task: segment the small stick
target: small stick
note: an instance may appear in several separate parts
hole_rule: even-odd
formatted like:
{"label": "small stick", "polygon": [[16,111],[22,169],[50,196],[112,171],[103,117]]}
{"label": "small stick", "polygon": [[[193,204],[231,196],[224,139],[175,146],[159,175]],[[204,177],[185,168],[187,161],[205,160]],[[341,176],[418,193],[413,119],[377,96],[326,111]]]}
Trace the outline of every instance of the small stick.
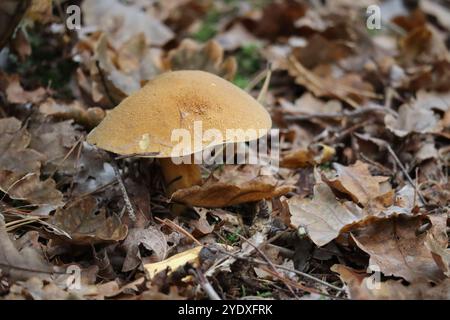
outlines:
{"label": "small stick", "polygon": [[200,285],[211,300],[222,300],[218,294],[214,289],[203,273],[201,271],[198,267],[194,270],[190,269],[190,273],[194,275],[197,278]]}
{"label": "small stick", "polygon": [[195,243],[200,246],[204,246],[199,241],[188,232],[180,226],[177,225],[177,224],[170,220],[166,219],[163,220],[157,217],[155,217],[155,221],[156,220],[159,222],[164,224],[174,230],[184,235],[194,241],[194,243]]}
{"label": "small stick", "polygon": [[132,204],[128,195],[127,191],[117,164],[113,158],[111,158],[111,164],[114,170],[114,172],[118,182],[120,190],[121,190],[125,203],[129,216],[132,221],[136,221],[136,215]]}
{"label": "small stick", "polygon": [[[280,265],[274,264],[275,267],[279,269],[294,273],[314,281],[338,291],[344,291],[344,289],[338,287],[324,281],[318,278],[306,273]],[[232,257],[236,259],[263,265],[268,265],[268,263],[264,261],[257,259],[246,257],[241,256],[216,248],[209,247],[210,250],[215,251],[213,250],[219,251],[219,252]]]}
{"label": "small stick", "polygon": [[427,202],[421,193],[416,186],[416,185],[408,173],[406,169],[392,148],[387,142],[386,144],[385,144],[388,151],[394,159],[397,164],[398,165],[410,184],[415,190],[417,193],[421,201],[425,206]]}
{"label": "small stick", "polygon": [[159,154],[159,152],[149,152],[147,153],[139,153],[141,154],[136,153],[127,155],[122,155],[115,157],[115,160],[119,160],[131,158],[138,157],[151,157],[155,156]]}
{"label": "small stick", "polygon": [[357,109],[350,111],[346,111],[335,113],[317,113],[305,115],[289,115],[285,117],[286,120],[291,121],[295,121],[308,120],[316,118],[329,119],[345,117],[352,117],[361,116],[371,112],[378,113],[393,113],[393,111],[384,107],[378,106],[368,106],[370,107],[365,107]]}

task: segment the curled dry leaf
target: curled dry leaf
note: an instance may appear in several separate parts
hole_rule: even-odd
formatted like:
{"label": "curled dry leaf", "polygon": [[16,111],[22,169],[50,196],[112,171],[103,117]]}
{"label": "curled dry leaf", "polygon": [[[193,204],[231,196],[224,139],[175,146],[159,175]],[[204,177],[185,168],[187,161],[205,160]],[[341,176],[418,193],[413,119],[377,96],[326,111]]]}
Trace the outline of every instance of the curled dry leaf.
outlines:
{"label": "curled dry leaf", "polygon": [[357,73],[347,73],[338,77],[334,77],[331,65],[321,65],[317,67],[312,71],[304,67],[292,54],[288,61],[288,70],[290,75],[294,77],[296,83],[305,87],[317,97],[323,97],[336,98],[346,102],[356,108],[359,106],[358,102],[362,102],[369,97],[375,97],[374,90],[371,84],[364,81]]}
{"label": "curled dry leaf", "polygon": [[330,242],[355,223],[362,220],[367,215],[359,207],[350,202],[344,203],[338,201],[329,186],[321,181],[314,186],[314,196],[312,200],[308,199],[302,199],[299,197],[294,197],[288,200],[289,209],[292,216],[290,221],[296,228],[303,227],[307,230],[309,236],[316,245],[322,246]]}
{"label": "curled dry leaf", "polygon": [[29,130],[32,138],[29,146],[47,157],[43,163],[42,174],[52,174],[57,168],[60,173],[76,173],[76,152],[69,153],[75,144],[81,137],[81,133],[72,125],[72,120],[54,123],[50,122],[38,122],[30,124]]}
{"label": "curled dry leaf", "polygon": [[14,199],[26,201],[34,205],[45,205],[58,206],[62,205],[62,193],[57,190],[55,182],[50,178],[44,181],[40,181],[39,172],[41,163],[46,157],[35,150],[28,148],[31,140],[31,136],[18,119],[13,118],[0,119],[0,189]]}
{"label": "curled dry leaf", "polygon": [[419,282],[408,285],[403,284],[401,280],[389,280],[382,282],[378,280],[376,274],[371,276],[342,265],[334,265],[331,269],[338,274],[347,287],[347,291],[351,299],[362,300],[410,300],[439,299],[446,300],[450,299],[450,280],[448,279],[434,286],[427,282]]}
{"label": "curled dry leaf", "polygon": [[[367,206],[371,200],[380,199],[388,205],[393,204],[390,200],[393,191],[388,181],[390,177],[376,176],[372,176],[369,171],[368,165],[358,160],[355,164],[347,167],[334,162],[333,166],[336,171],[336,176],[332,178],[330,177],[325,177],[325,180],[332,188],[350,196],[354,202]],[[388,199],[383,199],[385,197]]]}
{"label": "curled dry leaf", "polygon": [[127,272],[133,270],[141,263],[143,258],[140,253],[139,246],[142,245],[148,250],[152,252],[152,260],[160,261],[166,258],[169,248],[165,234],[155,227],[151,226],[145,229],[133,229],[129,230],[127,238],[122,245],[125,248],[126,254],[125,260],[122,267],[122,272]]}
{"label": "curled dry leaf", "polygon": [[42,252],[31,246],[24,246],[19,250],[11,240],[6,230],[3,216],[0,214],[0,268],[3,274],[9,275],[12,279],[19,280],[24,280],[33,276],[38,277],[49,278],[52,270],[50,264],[46,261],[42,255]]}
{"label": "curled dry leaf", "polygon": [[399,215],[386,218],[376,219],[352,232],[352,236],[358,247],[370,255],[369,265],[376,265],[384,275],[401,277],[410,282],[423,281],[432,281],[437,282],[443,279],[444,275],[435,262],[431,253],[426,244],[427,233],[422,233],[418,234],[418,230],[424,223],[429,221],[425,216],[415,216]]}
{"label": "curled dry leaf", "polygon": [[124,44],[134,36],[142,33],[145,37],[147,43],[156,46],[162,46],[172,39],[174,35],[172,31],[160,21],[140,9],[139,5],[124,5],[120,0],[87,0],[82,3],[83,19],[86,27],[92,27],[105,32],[112,41],[113,45],[117,48]]}
{"label": "curled dry leaf", "polygon": [[9,76],[0,72],[0,86],[6,93],[6,97],[9,102],[15,104],[22,104],[29,103],[36,104],[44,100],[48,92],[42,87],[31,91],[27,91],[23,88],[21,84],[19,75],[11,75]]}
{"label": "curled dry leaf", "polygon": [[411,133],[429,133],[438,132],[443,129],[439,121],[439,116],[429,109],[423,108],[417,104],[408,105],[407,103],[399,107],[397,118],[390,114],[386,115],[384,120],[387,128],[399,137],[404,137]]}
{"label": "curled dry leaf", "polygon": [[434,260],[439,267],[446,276],[450,278],[450,249],[447,248],[447,242],[444,246],[436,240],[433,234],[429,233],[425,243],[426,247],[430,250]]}
{"label": "curled dry leaf", "polygon": [[[22,128],[22,124],[17,118],[5,118],[0,120],[0,170],[7,170],[16,172],[19,174],[24,174],[32,172],[36,172],[40,169],[41,163],[45,158],[42,154],[28,147],[31,141],[31,136],[25,128]],[[17,161],[17,159],[21,159],[21,161]]]}
{"label": "curled dry leaf", "polygon": [[77,123],[84,126],[85,128],[90,129],[98,125],[105,116],[106,114],[104,110],[100,108],[96,107],[90,108],[85,108],[79,101],[75,100],[71,103],[66,103],[54,101],[51,97],[39,106],[39,111],[46,116],[50,116],[58,120],[66,120],[73,119]]}
{"label": "curled dry leaf", "polygon": [[314,144],[305,149],[301,149],[299,150],[295,149],[283,154],[280,164],[281,167],[286,168],[294,169],[301,168],[318,165],[328,162],[333,158],[336,152],[334,148],[323,144]]}
{"label": "curled dry leaf", "polygon": [[108,242],[114,242],[123,240],[127,235],[128,229],[126,225],[122,224],[119,218],[114,215],[107,217],[104,209],[98,209],[95,198],[91,197],[85,197],[68,207],[58,209],[53,217],[48,222],[63,230],[70,235],[71,239],[62,239],[78,245],[84,245]]}
{"label": "curled dry leaf", "polygon": [[206,44],[202,45],[190,39],[184,39],[179,46],[179,47],[169,52],[168,57],[165,61],[165,70],[201,70],[216,74],[228,80],[232,80],[236,74],[237,68],[237,63],[234,57],[230,57],[224,60],[224,49],[214,40],[209,40]]}
{"label": "curled dry leaf", "polygon": [[9,197],[13,199],[26,201],[34,205],[42,206],[44,205],[52,207],[58,207],[63,205],[63,196],[61,192],[56,189],[56,184],[54,180],[49,178],[43,181],[39,177],[37,173],[19,174],[6,170],[2,170],[0,173],[0,190],[8,194]]}
{"label": "curled dry leaf", "polygon": [[179,190],[172,195],[172,201],[191,206],[210,208],[218,208],[278,197],[293,190],[293,186],[284,181],[280,181],[271,175],[262,175],[258,166],[252,166],[224,166],[219,173],[213,172],[203,185]]}

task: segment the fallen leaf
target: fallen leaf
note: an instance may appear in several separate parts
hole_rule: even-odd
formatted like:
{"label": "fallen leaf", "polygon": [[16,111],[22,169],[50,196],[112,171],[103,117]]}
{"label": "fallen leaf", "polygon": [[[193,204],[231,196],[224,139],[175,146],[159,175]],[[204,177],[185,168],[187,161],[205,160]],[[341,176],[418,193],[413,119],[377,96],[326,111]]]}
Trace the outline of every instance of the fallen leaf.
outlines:
{"label": "fallen leaf", "polygon": [[[14,171],[18,174],[25,174],[39,171],[41,163],[45,158],[42,154],[32,149],[28,148],[31,141],[31,136],[27,130],[22,127],[22,123],[16,118],[4,118],[0,120],[0,170]],[[21,159],[21,161],[17,161],[17,159]]]}
{"label": "fallen leaf", "polygon": [[437,282],[443,279],[443,274],[434,260],[430,251],[425,244],[427,233],[417,234],[417,231],[426,219],[424,216],[416,216],[398,215],[379,219],[357,229],[352,232],[352,236],[358,247],[370,255],[369,265],[376,265],[384,275],[401,277],[409,282],[413,283],[417,281],[432,281]]}
{"label": "fallen leaf", "polygon": [[41,252],[32,247],[28,246],[23,247],[20,251],[17,249],[6,232],[4,219],[2,215],[0,215],[0,268],[3,274],[9,275],[12,279],[19,280],[25,280],[33,276],[38,277],[49,278],[52,271],[50,264],[45,260]]}
{"label": "fallen leaf", "polygon": [[107,218],[105,209],[98,209],[95,198],[91,197],[86,197],[65,208],[61,208],[57,210],[55,214],[48,222],[63,230],[70,235],[71,239],[61,238],[65,241],[80,245],[86,245],[90,244],[114,242],[124,240],[127,235],[128,229],[126,225],[122,224],[119,218],[115,214]]}
{"label": "fallen leaf", "polygon": [[122,272],[127,272],[132,270],[139,266],[143,258],[140,253],[139,246],[142,245],[148,250],[152,252],[152,256],[157,262],[165,259],[168,253],[168,246],[166,236],[158,228],[151,226],[145,229],[130,229],[126,238],[122,245],[127,253],[122,268]]}
{"label": "fallen leaf", "polygon": [[385,121],[386,127],[399,137],[404,137],[411,133],[431,133],[440,131],[442,128],[440,124],[438,115],[429,109],[423,108],[419,105],[415,104],[409,105],[405,104],[399,107],[397,118],[390,114],[385,115]]}
{"label": "fallen leaf", "polygon": [[28,202],[33,205],[48,206],[55,208],[63,205],[63,196],[61,192],[57,190],[55,181],[51,178],[41,181],[38,174],[34,173],[24,174],[19,174],[6,170],[2,170],[0,173],[0,190],[7,194],[10,198],[18,200],[23,200]]}
{"label": "fallen leaf", "polygon": [[206,44],[202,45],[190,39],[184,39],[179,46],[179,47],[169,52],[167,59],[165,61],[165,70],[201,70],[216,74],[230,81],[234,78],[237,68],[237,62],[232,56],[224,60],[224,49],[214,40],[209,40]]}
{"label": "fallen leaf", "polygon": [[0,74],[0,78],[2,77],[6,77],[7,86],[5,90],[7,99],[10,103],[19,104],[24,104],[29,103],[36,104],[42,101],[46,98],[47,92],[44,88],[41,87],[34,90],[30,91],[25,90],[21,85],[19,75],[15,75],[7,76]]}
{"label": "fallen leaf", "polygon": [[134,36],[141,33],[145,35],[147,43],[156,46],[162,46],[174,37],[173,32],[159,20],[149,14],[144,12],[137,5],[126,5],[118,0],[85,0],[82,5],[83,19],[86,27],[94,27],[107,33],[113,44],[117,48],[124,44]]}
{"label": "fallen leaf", "polygon": [[368,165],[358,160],[355,164],[347,167],[334,162],[333,166],[336,171],[335,177],[325,177],[325,180],[332,188],[350,196],[354,202],[361,204],[365,206],[369,204],[369,202],[384,195],[389,193],[392,190],[388,181],[390,177],[376,176],[372,176],[369,171]]}
{"label": "fallen leaf", "polygon": [[312,200],[308,199],[303,199],[299,197],[294,197],[288,200],[289,209],[291,213],[291,223],[297,228],[304,227],[312,241],[318,246],[322,246],[328,243],[337,237],[353,224],[363,219],[367,215],[358,207],[350,202],[342,203],[338,201],[329,186],[321,181],[314,186],[314,195]]}
{"label": "fallen leaf", "polygon": [[408,285],[403,284],[401,280],[388,280],[382,282],[376,279],[373,275],[370,277],[363,272],[359,272],[343,265],[335,265],[330,269],[339,274],[342,281],[346,284],[350,299],[363,300],[445,300],[450,299],[450,280],[448,279],[436,285],[425,282],[419,282]]}
{"label": "fallen leaf", "polygon": [[172,196],[172,201],[192,206],[210,208],[217,208],[229,206],[266,199],[278,197],[291,191],[294,187],[278,180],[273,175],[261,175],[259,166],[225,166],[219,173],[213,172],[207,180],[200,186],[196,186],[176,191]]}
{"label": "fallen leaf", "polygon": [[79,101],[75,100],[71,103],[66,103],[54,101],[51,97],[39,106],[39,111],[46,116],[50,116],[58,120],[66,120],[73,119],[77,123],[84,126],[86,129],[90,129],[98,125],[105,116],[106,114],[104,110],[100,108],[96,107],[90,108],[85,108]]}
{"label": "fallen leaf", "polygon": [[301,150],[294,149],[290,151],[283,154],[280,163],[280,167],[293,169],[302,168],[310,166],[314,166],[322,164],[330,161],[334,156],[336,152],[334,148],[323,144],[314,144],[316,145],[311,145],[306,149],[299,149]]}

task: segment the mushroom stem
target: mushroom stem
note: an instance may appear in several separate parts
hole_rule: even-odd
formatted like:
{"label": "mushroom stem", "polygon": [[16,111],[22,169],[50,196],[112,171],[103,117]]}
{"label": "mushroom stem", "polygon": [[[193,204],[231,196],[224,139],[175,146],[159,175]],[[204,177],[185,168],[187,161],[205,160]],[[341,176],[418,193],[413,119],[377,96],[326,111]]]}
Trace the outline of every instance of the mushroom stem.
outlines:
{"label": "mushroom stem", "polygon": [[167,190],[167,195],[170,196],[176,191],[180,189],[191,187],[191,186],[201,184],[201,180],[202,182],[200,167],[195,164],[174,164],[171,158],[161,158],[159,159]]}

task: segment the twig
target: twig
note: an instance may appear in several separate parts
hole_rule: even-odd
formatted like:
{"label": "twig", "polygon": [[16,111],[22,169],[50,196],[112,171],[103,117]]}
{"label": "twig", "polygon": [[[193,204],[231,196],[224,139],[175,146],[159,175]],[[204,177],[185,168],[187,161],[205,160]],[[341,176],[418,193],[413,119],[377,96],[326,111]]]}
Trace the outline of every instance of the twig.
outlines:
{"label": "twig", "polygon": [[[311,280],[319,283],[332,289],[339,291],[344,291],[344,289],[338,287],[324,281],[309,274],[293,269],[288,268],[281,265],[274,264],[275,267],[282,270],[295,273],[296,274],[300,276],[302,276]],[[241,256],[231,253],[227,252],[228,251],[217,249],[219,248],[207,247],[212,251],[219,251],[219,252],[232,257],[236,259],[263,265],[268,265],[268,263],[267,262],[249,257],[245,257]]]}
{"label": "twig", "polygon": [[364,115],[371,112],[376,113],[393,113],[393,111],[384,107],[378,106],[370,106],[356,109],[351,111],[346,111],[334,113],[317,113],[305,115],[288,115],[284,118],[289,121],[295,121],[308,120],[316,118],[326,119],[330,119],[346,117],[355,117]]}
{"label": "twig", "polygon": [[174,230],[184,235],[194,241],[197,245],[202,246],[204,245],[200,242],[188,232],[186,230],[179,226],[177,224],[170,220],[166,219],[163,220],[157,217],[155,217],[155,221],[156,220],[159,222],[164,224]]}
{"label": "twig", "polygon": [[132,158],[137,157],[151,157],[155,156],[159,154],[159,152],[149,152],[147,153],[137,153],[125,155],[122,155],[115,157],[115,160],[120,160]]}
{"label": "twig", "polygon": [[281,276],[273,263],[264,253],[260,248],[252,243],[247,239],[241,235],[235,232],[233,233],[246,242],[255,249],[258,253],[268,264],[278,276],[278,277],[286,286],[293,295],[294,297],[298,298],[294,291],[285,278]]}
{"label": "twig", "polygon": [[403,164],[398,157],[390,145],[386,142],[385,145],[388,151],[394,159],[397,164],[400,168],[402,172],[405,176],[410,184],[415,190],[419,197],[421,201],[425,206],[427,202],[425,199],[410,176]]}
{"label": "twig", "polygon": [[111,156],[111,162],[110,162],[114,170],[119,186],[120,189],[122,193],[129,216],[132,221],[136,221],[136,215],[132,204],[128,195],[127,191],[117,164],[113,158]]}
{"label": "twig", "polygon": [[199,268],[194,269],[196,270],[191,269],[190,272],[192,274],[196,277],[200,285],[211,300],[222,300],[218,294],[214,289],[203,273],[201,271]]}

